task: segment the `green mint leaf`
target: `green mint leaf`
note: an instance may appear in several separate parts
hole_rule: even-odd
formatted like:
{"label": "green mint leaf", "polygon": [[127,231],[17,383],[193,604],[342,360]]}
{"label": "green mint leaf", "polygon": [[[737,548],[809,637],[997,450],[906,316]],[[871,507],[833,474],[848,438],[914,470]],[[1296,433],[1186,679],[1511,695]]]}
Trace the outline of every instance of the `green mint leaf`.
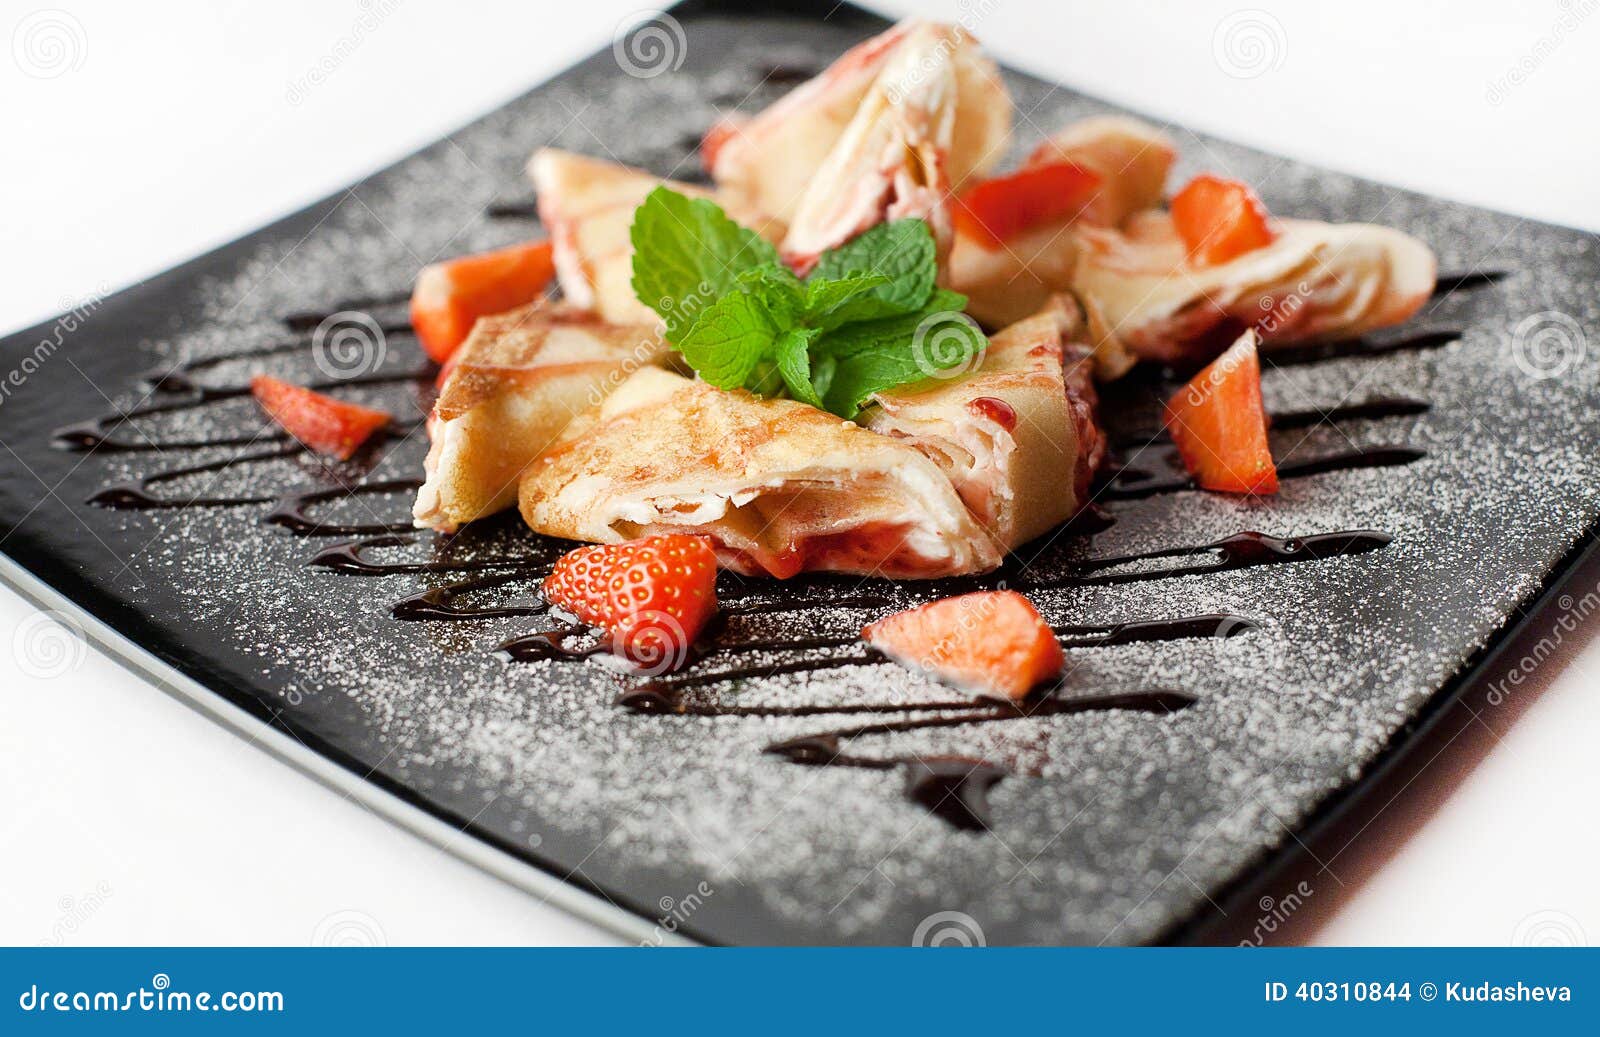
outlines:
{"label": "green mint leaf", "polygon": [[848,304],[876,288],[890,283],[889,278],[880,274],[857,274],[834,280],[820,280],[813,278],[805,283],[802,310],[806,322],[813,327],[830,330],[849,321]]}
{"label": "green mint leaf", "polygon": [[743,387],[752,394],[766,398],[775,398],[783,396],[785,389],[784,381],[776,363],[771,358],[763,358],[757,364],[745,382]]}
{"label": "green mint leaf", "polygon": [[853,274],[877,274],[889,280],[847,305],[841,323],[877,319],[917,311],[926,305],[933,290],[937,264],[934,238],[927,224],[920,219],[910,218],[876,225],[840,247],[823,253],[810,274],[811,280],[842,280]]}
{"label": "green mint leaf", "polygon": [[853,420],[863,403],[875,393],[931,378],[952,378],[976,366],[988,342],[975,323],[961,312],[966,300],[959,293],[936,291],[926,306],[917,313],[850,325],[821,337],[816,346],[818,352],[834,360],[836,366],[822,395],[828,411]]}
{"label": "green mint leaf", "polygon": [[749,381],[764,357],[770,353],[781,329],[762,300],[755,296],[735,291],[703,308],[692,327],[680,337],[676,347],[689,365],[707,383],[723,389],[739,388]]}
{"label": "green mint leaf", "polygon": [[778,371],[792,398],[820,409],[824,407],[822,399],[813,384],[809,348],[810,343],[817,333],[814,329],[792,328],[780,335],[774,347],[774,357]]}
{"label": "green mint leaf", "polygon": [[817,351],[838,356],[842,358],[870,348],[898,343],[910,346],[920,325],[930,315],[944,313],[960,316],[968,299],[960,293],[944,289],[936,289],[923,306],[914,312],[868,321],[861,321],[827,332],[814,344]]}
{"label": "green mint leaf", "polygon": [[735,288],[742,272],[765,265],[782,265],[775,248],[753,232],[738,225],[714,203],[704,199],[693,199],[663,186],[656,187],[635,212],[629,235],[634,249],[632,286],[637,297],[665,320],[667,340],[675,345],[694,327],[702,311]]}
{"label": "green mint leaf", "polygon": [[[819,397],[826,397],[833,379],[837,372],[838,364],[837,358],[831,355],[824,354],[817,357],[812,358],[811,380],[814,388]],[[825,409],[825,405],[817,404]]]}
{"label": "green mint leaf", "polygon": [[748,289],[770,289],[794,294],[798,298],[803,295],[804,285],[788,266],[780,262],[772,262],[753,267],[743,271],[735,278],[738,284]]}
{"label": "green mint leaf", "polygon": [[789,326],[798,322],[805,307],[805,287],[787,266],[780,263],[764,265],[745,271],[738,276],[737,281],[743,289],[762,298],[769,310],[780,322],[782,326]]}

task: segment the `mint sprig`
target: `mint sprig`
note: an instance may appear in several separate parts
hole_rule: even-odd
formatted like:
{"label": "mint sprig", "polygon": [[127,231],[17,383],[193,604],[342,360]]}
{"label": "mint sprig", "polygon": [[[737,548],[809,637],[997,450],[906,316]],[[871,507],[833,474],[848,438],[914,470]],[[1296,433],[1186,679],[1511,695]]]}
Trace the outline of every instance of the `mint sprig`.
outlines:
{"label": "mint sprig", "polygon": [[823,253],[806,279],[797,278],[767,241],[733,221],[714,203],[657,187],[636,211],[630,235],[634,249],[632,285],[638,298],[663,318],[667,340],[704,381],[724,389],[742,388],[766,396],[785,395],[850,420],[872,394],[970,365],[988,342],[971,321],[960,315],[967,299],[958,293],[935,289],[936,252],[932,234],[922,219],[905,219],[877,225],[839,248]]}
{"label": "mint sprig", "polygon": [[[629,233],[635,250],[632,285],[637,297],[664,318],[670,342],[675,329],[681,336],[693,325],[701,311],[737,287],[739,273],[763,267],[783,268],[775,247],[755,233],[736,224],[718,205],[703,199],[693,199],[665,188],[656,188],[636,211]],[[648,253],[650,262],[640,263],[642,253]]]}

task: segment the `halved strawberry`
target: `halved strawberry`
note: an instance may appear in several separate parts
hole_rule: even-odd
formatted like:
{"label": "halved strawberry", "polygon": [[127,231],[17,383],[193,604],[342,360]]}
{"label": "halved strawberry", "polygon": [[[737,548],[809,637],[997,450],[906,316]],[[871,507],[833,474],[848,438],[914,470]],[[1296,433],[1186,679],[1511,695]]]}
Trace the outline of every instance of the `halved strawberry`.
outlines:
{"label": "halved strawberry", "polygon": [[464,342],[477,319],[526,305],[540,296],[554,275],[553,249],[549,241],[537,241],[459,258],[426,266],[419,273],[411,301],[410,320],[429,357],[442,364]]}
{"label": "halved strawberry", "polygon": [[1006,241],[1037,225],[1065,220],[1076,215],[1092,201],[1101,183],[1100,175],[1071,161],[1057,161],[1030,166],[1011,174],[983,181],[963,191],[956,200],[952,215],[958,232],[991,249],[997,249]]}
{"label": "halved strawberry", "polygon": [[1256,332],[1247,332],[1167,402],[1164,421],[1186,467],[1200,488],[1235,493],[1270,494],[1278,490],[1278,480],[1267,439],[1267,419],[1262,396]]}
{"label": "halved strawberry", "polygon": [[1252,250],[1270,244],[1277,236],[1265,207],[1252,189],[1244,182],[1203,173],[1192,180],[1171,199],[1170,210],[1176,231],[1185,243],[1191,261],[1200,267],[1220,264]]}
{"label": "halved strawberry", "polygon": [[603,629],[611,635],[614,647],[636,662],[683,661],[696,636],[716,610],[716,556],[709,540],[701,536],[674,534],[648,537],[618,545],[594,545],[575,549],[559,559],[541,587],[547,600],[586,623]]}
{"label": "halved strawberry", "polygon": [[266,375],[258,375],[251,379],[251,393],[275,423],[312,451],[348,460],[374,433],[391,423],[391,415],[383,411],[347,402]]}
{"label": "halved strawberry", "polygon": [[1026,597],[1014,591],[983,591],[938,600],[884,618],[863,628],[862,637],[897,663],[976,693],[1013,700],[1024,698],[1035,686],[1058,677],[1065,659],[1059,641]]}

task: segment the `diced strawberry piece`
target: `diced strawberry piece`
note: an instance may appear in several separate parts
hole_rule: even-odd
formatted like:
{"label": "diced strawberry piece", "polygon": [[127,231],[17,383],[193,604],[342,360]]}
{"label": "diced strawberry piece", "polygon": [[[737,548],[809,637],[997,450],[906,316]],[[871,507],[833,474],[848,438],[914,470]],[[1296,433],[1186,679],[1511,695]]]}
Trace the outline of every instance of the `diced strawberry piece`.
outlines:
{"label": "diced strawberry piece", "polygon": [[1194,178],[1171,199],[1170,208],[1175,228],[1185,244],[1191,261],[1200,266],[1216,265],[1271,243],[1277,236],[1265,207],[1250,187],[1243,182],[1204,173]]}
{"label": "diced strawberry piece", "polygon": [[716,610],[716,556],[709,540],[698,535],[675,534],[649,537],[618,545],[594,545],[573,550],[558,560],[542,587],[548,601],[587,624],[607,630],[615,648],[635,662],[653,664],[666,660],[681,664],[698,634]]}
{"label": "diced strawberry piece", "polygon": [[990,249],[996,249],[1017,235],[1038,225],[1062,221],[1075,216],[1092,201],[1101,183],[1100,175],[1069,160],[1030,166],[1012,174],[983,181],[963,191],[956,201],[953,214],[957,232]]}
{"label": "diced strawberry piece", "polygon": [[1058,677],[1065,659],[1058,639],[1027,598],[1014,591],[983,591],[938,600],[885,617],[863,629],[862,637],[897,663],[976,693],[1012,700],[1023,699],[1035,686]]}
{"label": "diced strawberry piece", "polygon": [[391,423],[391,415],[383,411],[343,401],[269,376],[259,375],[251,379],[251,392],[272,420],[313,452],[349,459],[375,433]]}
{"label": "diced strawberry piece", "polygon": [[442,364],[464,342],[478,318],[511,310],[534,301],[542,294],[554,274],[552,245],[540,240],[425,266],[418,276],[411,301],[411,322],[428,356]]}
{"label": "diced strawberry piece", "polygon": [[1167,402],[1165,423],[1187,469],[1202,489],[1253,494],[1277,493],[1278,480],[1267,439],[1267,418],[1263,402],[1256,333],[1248,332]]}

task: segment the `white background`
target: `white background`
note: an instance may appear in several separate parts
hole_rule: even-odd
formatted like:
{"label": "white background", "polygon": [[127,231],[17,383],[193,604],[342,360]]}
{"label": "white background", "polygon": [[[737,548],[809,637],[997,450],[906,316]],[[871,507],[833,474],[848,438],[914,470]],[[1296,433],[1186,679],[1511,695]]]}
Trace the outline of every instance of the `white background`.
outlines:
{"label": "white background", "polygon": [[[70,301],[136,282],[316,199],[434,139],[606,43],[637,3],[337,2],[102,3],[6,0],[0,14],[0,200],[0,333],[51,317]],[[189,711],[93,651],[55,679],[29,677],[8,648],[38,630],[29,604],[0,589],[0,942],[303,944],[345,928],[393,943],[589,943],[611,938],[389,825]],[[1336,4],[1150,4],[976,0],[916,5],[925,12],[965,16],[1002,60],[1161,117],[1337,169],[1537,218],[1600,230],[1600,138],[1593,113],[1600,82],[1600,0],[1514,4],[1344,0]],[[1517,935],[1600,939],[1593,746],[1600,742],[1600,654],[1589,622],[1507,706],[1454,716],[1418,761],[1316,854],[1328,867],[1280,938],[1337,943],[1508,943]],[[291,89],[335,52],[345,55],[291,104]],[[370,31],[355,24],[362,9],[380,13]]]}

